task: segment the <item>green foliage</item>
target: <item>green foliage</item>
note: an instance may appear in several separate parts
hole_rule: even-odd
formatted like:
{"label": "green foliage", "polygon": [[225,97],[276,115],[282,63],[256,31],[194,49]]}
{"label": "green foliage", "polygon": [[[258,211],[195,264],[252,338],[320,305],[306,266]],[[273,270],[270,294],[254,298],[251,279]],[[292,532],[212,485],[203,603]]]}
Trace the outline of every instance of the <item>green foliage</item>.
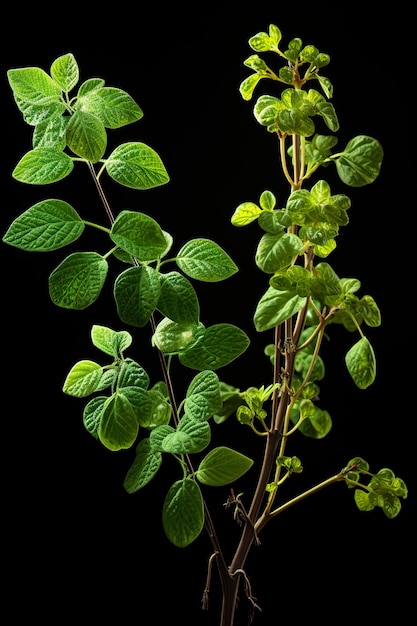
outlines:
{"label": "green foliage", "polygon": [[[371,511],[376,507],[380,507],[386,516],[391,519],[397,516],[401,509],[401,499],[407,498],[408,490],[403,480],[395,476],[394,472],[386,467],[380,470],[375,474],[369,473],[369,464],[360,457],[356,457],[350,460],[344,473],[346,485],[350,488],[354,488],[354,500],[359,510],[364,511]],[[361,483],[361,476],[369,477],[369,481],[367,485]]]}
{"label": "green foliage", "polygon": [[[339,130],[339,121],[331,100],[334,87],[320,71],[330,63],[330,56],[294,37],[283,50],[281,30],[271,23],[268,31],[255,34],[248,42],[254,53],[243,63],[253,72],[239,85],[243,100],[251,100],[261,79],[273,80],[282,87],[281,95],[259,95],[253,108],[255,121],[279,139],[282,170],[290,191],[284,202],[268,189],[257,199],[240,203],[231,216],[231,223],[238,228],[254,225],[260,233],[253,260],[266,283],[261,297],[253,307],[253,326],[260,337],[274,335],[263,351],[272,364],[270,383],[242,390],[222,380],[217,372],[243,355],[250,344],[250,336],[231,322],[203,324],[196,284],[221,282],[238,273],[238,265],[218,243],[206,238],[192,238],[173,251],[173,238],[154,217],[127,208],[114,215],[101,182],[103,174],[124,187],[145,191],[170,182],[162,159],[151,147],[139,141],[123,143],[106,156],[108,132],[139,121],[144,114],[132,97],[121,89],[107,86],[102,78],[91,78],[79,85],[79,68],[72,53],[53,60],[49,74],[37,67],[11,69],[6,73],[17,107],[33,130],[32,147],[19,161],[11,174],[17,181],[32,185],[51,185],[75,174],[80,166],[87,168],[101,197],[107,218],[106,224],[84,220],[68,202],[55,198],[39,201],[15,219],[2,237],[5,243],[28,252],[47,252],[74,245],[90,227],[100,233],[99,251],[71,250],[49,275],[49,295],[55,306],[80,311],[99,301],[111,266],[116,272],[112,290],[118,317],[132,332],[94,324],[90,339],[102,359],[84,359],[73,364],[64,381],[63,393],[86,401],[82,417],[87,432],[111,452],[133,448],[135,455],[124,479],[124,489],[132,495],[151,483],[168,455],[178,472],[170,472],[170,483],[162,508],[162,525],[167,538],[177,547],[188,547],[206,527],[223,580],[230,579],[223,592],[232,594],[229,604],[234,607],[233,586],[238,584],[249,549],[259,530],[285,509],[333,482],[344,480],[354,491],[354,503],[364,512],[380,506],[387,517],[395,518],[408,491],[403,481],[386,468],[372,475],[366,462],[356,457],[340,473],[273,509],[282,482],[304,470],[300,458],[285,451],[302,434],[312,441],[326,437],[334,423],[328,411],[319,407],[320,383],[326,372],[320,349],[336,323],[358,337],[345,355],[346,370],[359,389],[367,389],[376,378],[376,356],[363,327],[379,328],[382,317],[374,298],[367,294],[359,296],[360,279],[340,276],[327,260],[336,248],[340,229],[349,223],[350,198],[321,179],[309,182],[318,169],[333,163],[342,184],[357,188],[374,182],[380,171],[384,151],[376,139],[363,135],[352,138],[341,152],[333,152],[338,140],[334,134]],[[237,428],[248,425],[258,442],[266,441],[265,454],[249,514],[233,490],[226,503],[244,529],[233,559],[235,573],[230,572],[205,504],[204,489],[236,484],[255,462],[250,457],[226,445],[213,446],[212,430],[233,417]],[[135,360],[136,334],[147,330],[151,348],[158,352],[161,377]],[[188,380],[184,397],[178,402],[174,388],[173,362]],[[275,71],[259,55],[264,53],[284,64]],[[245,283],[246,300],[252,288]],[[370,477],[368,484],[361,483],[362,477]]]}

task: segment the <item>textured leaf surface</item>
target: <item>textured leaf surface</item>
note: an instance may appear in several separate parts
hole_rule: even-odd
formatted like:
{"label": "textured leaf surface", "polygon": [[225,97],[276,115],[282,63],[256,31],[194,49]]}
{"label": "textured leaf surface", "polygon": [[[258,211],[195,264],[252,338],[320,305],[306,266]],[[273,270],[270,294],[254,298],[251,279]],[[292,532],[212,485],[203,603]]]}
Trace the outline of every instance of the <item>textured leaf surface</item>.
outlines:
{"label": "textured leaf surface", "polygon": [[163,526],[166,535],[169,540],[178,547],[185,547],[194,541],[202,531],[204,522],[204,514],[203,501],[200,489],[194,480],[187,478],[173,484],[169,490],[164,502],[162,518]]}
{"label": "textured leaf surface", "polygon": [[68,256],[52,273],[49,278],[49,291],[51,299],[56,305],[65,308],[80,310],[85,309],[95,301],[100,293],[106,278],[108,269],[107,261],[100,255],[94,252],[79,252]]}
{"label": "textured leaf surface", "polygon": [[3,238],[3,242],[28,251],[51,251],[67,245],[80,237],[85,227],[84,223],[73,208],[66,202],[56,199],[49,199],[38,203],[20,215],[11,225]]}
{"label": "textured leaf surface", "polygon": [[227,365],[243,353],[249,345],[250,341],[247,335],[242,330],[235,326],[230,324],[217,324],[206,329],[201,339],[194,345],[179,353],[179,358],[182,364],[188,367],[200,370],[214,370]]}
{"label": "textured leaf surface", "polygon": [[236,480],[253,466],[253,461],[248,457],[228,447],[221,446],[211,450],[201,462],[196,473],[198,480],[204,484],[215,486],[219,486],[231,483]]}
{"label": "textured leaf surface", "polygon": [[210,240],[201,238],[191,240],[182,247],[177,256],[176,262],[179,267],[184,273],[193,278],[201,281],[214,282],[223,280],[229,277],[239,270],[228,254],[216,243]]}
{"label": "textured leaf surface", "polygon": [[138,445],[136,449],[136,455],[133,463],[126,475],[124,482],[124,487],[128,493],[133,493],[144,487],[154,477],[161,465],[162,461],[162,454],[152,450],[149,439],[143,439]]}
{"label": "textured leaf surface", "polygon": [[130,142],[118,146],[112,153],[106,163],[106,169],[110,177],[120,184],[131,188],[140,189],[150,189],[164,184],[169,181],[169,176],[158,154],[151,147],[139,142]]}

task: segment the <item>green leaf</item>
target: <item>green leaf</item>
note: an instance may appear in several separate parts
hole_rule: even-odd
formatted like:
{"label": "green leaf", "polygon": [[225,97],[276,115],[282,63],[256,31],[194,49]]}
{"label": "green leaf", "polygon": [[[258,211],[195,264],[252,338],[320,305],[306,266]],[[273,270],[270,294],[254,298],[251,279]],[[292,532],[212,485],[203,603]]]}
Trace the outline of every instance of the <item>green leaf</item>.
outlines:
{"label": "green leaf", "polygon": [[183,351],[179,353],[179,360],[185,366],[202,371],[206,369],[215,370],[228,364],[234,360],[244,352],[249,345],[250,341],[245,332],[233,325],[224,323],[211,326],[206,329],[200,340]]}
{"label": "green leaf", "polygon": [[143,112],[129,94],[119,88],[103,87],[89,91],[80,96],[77,103],[77,107],[94,115],[100,119],[106,128],[116,129],[137,121],[143,117]]}
{"label": "green leaf", "polygon": [[135,189],[150,189],[164,184],[169,181],[169,176],[158,154],[151,147],[139,142],[130,142],[118,146],[112,153],[106,162],[106,170],[110,177],[120,184]]}
{"label": "green leaf", "polygon": [[42,69],[35,67],[29,68],[20,68],[8,70],[7,77],[15,98],[17,97],[20,101],[28,102],[40,106],[47,106],[61,99],[61,89],[51,77]]}
{"label": "green leaf", "polygon": [[85,227],[84,223],[73,208],[66,202],[54,199],[48,199],[34,205],[18,217],[9,228],[3,237],[4,242],[21,249],[29,251],[51,251],[67,245],[80,237]]}
{"label": "green leaf", "polygon": [[149,376],[142,366],[132,359],[129,358],[122,361],[118,378],[118,385],[119,389],[127,387],[136,387],[143,390],[147,390],[150,382]]}
{"label": "green leaf", "polygon": [[188,387],[184,404],[184,411],[195,419],[206,420],[222,407],[222,400],[220,394],[220,385],[218,377],[215,373],[210,370],[205,370],[195,376]]}
{"label": "green leaf", "polygon": [[208,239],[199,238],[191,240],[182,247],[177,256],[176,261],[180,269],[186,274],[192,278],[203,281],[210,282],[214,282],[221,281],[231,276],[237,272],[238,268],[227,253],[216,243]]}
{"label": "green leaf", "polygon": [[383,150],[381,144],[375,139],[368,136],[361,135],[354,138],[347,145],[344,151],[340,154],[335,162],[337,171],[341,179],[344,183],[353,187],[359,187],[373,182],[379,174],[383,158]]}
{"label": "green leaf", "polygon": [[93,325],[91,332],[91,337],[93,345],[105,353],[115,358],[117,358],[120,354],[122,352],[132,344],[132,336],[126,331],[115,331],[107,327],[100,325]]}
{"label": "green leaf", "polygon": [[70,174],[73,168],[73,161],[68,155],[61,151],[49,148],[35,148],[25,154],[17,164],[12,173],[13,177],[20,182],[35,185],[43,185],[53,183],[61,180]]}
{"label": "green leaf", "polygon": [[370,494],[361,489],[356,489],[354,493],[354,499],[357,506],[359,510],[364,511],[368,511],[372,510],[376,507],[370,500]]}
{"label": "green leaf", "polygon": [[83,422],[84,426],[89,433],[96,439],[98,439],[98,433],[99,429],[104,406],[107,400],[107,396],[96,396],[90,400],[85,407],[83,413]]}
{"label": "green leaf", "polygon": [[167,246],[167,242],[163,232],[158,223],[152,218],[142,213],[132,211],[124,210],[117,217],[112,226],[110,236],[113,241],[124,250],[135,257],[140,261],[145,262],[156,260],[165,252]]}
{"label": "green leaf", "polygon": [[139,430],[139,424],[134,410],[131,403],[125,395],[119,392],[115,392],[105,403],[103,409],[98,435],[101,442],[108,450],[116,451],[130,448],[135,441]]}
{"label": "green leaf", "polygon": [[114,286],[114,295],[117,307],[117,311],[119,316],[122,321],[133,326],[142,327],[147,324],[157,305],[160,293],[160,289],[159,273],[151,267],[147,266],[139,266],[130,268],[121,273],[116,279]]}
{"label": "green leaf", "polygon": [[162,453],[153,451],[149,439],[142,439],[136,448],[136,455],[133,463],[126,475],[123,485],[128,493],[133,493],[146,486],[156,474],[162,463]]}
{"label": "green leaf", "polygon": [[63,116],[59,111],[58,113],[47,117],[47,119],[38,122],[34,130],[32,140],[33,148],[48,148],[57,151],[63,151],[67,146],[66,133],[67,125],[69,118]]}
{"label": "green leaf", "polygon": [[149,427],[152,419],[152,413],[153,403],[147,391],[140,386],[135,385],[129,386],[124,386],[118,385],[118,394],[123,397],[126,405],[129,404],[131,410],[135,417],[139,426]]}
{"label": "green leaf", "polygon": [[262,213],[262,209],[259,206],[252,202],[244,202],[238,206],[233,214],[231,219],[231,223],[235,226],[244,226],[258,219],[259,215]]}
{"label": "green leaf", "polygon": [[103,368],[98,364],[89,360],[83,360],[74,365],[66,377],[63,387],[63,392],[69,395],[81,398],[81,397],[85,397],[95,392],[100,386],[100,382],[103,375]]}
{"label": "green leaf", "polygon": [[284,290],[279,290],[269,287],[259,301],[254,316],[255,329],[260,332],[267,330],[283,322],[291,317],[303,308],[307,302],[307,298],[298,296],[295,292]]}
{"label": "green leaf", "polygon": [[69,53],[56,59],[51,66],[51,75],[54,80],[60,87],[63,91],[68,93],[70,91],[75,87],[79,79],[79,71],[77,63],[73,54]]}
{"label": "green leaf", "polygon": [[165,316],[175,322],[187,324],[190,323],[194,324],[198,323],[200,310],[197,295],[192,285],[188,279],[178,272],[173,271],[166,274],[160,274],[161,290],[157,306],[158,310]]}
{"label": "green leaf", "polygon": [[199,420],[185,414],[181,419],[175,431],[165,437],[162,443],[162,451],[173,454],[188,454],[200,452],[209,445],[211,437],[211,431],[209,423],[203,420]]}
{"label": "green leaf", "polygon": [[104,257],[94,252],[78,252],[70,255],[60,263],[56,269],[52,272],[49,278],[49,292],[52,302],[58,306],[65,308],[79,310],[85,309],[93,303],[100,294],[108,272],[108,264]]}
{"label": "green leaf", "polygon": [[271,273],[278,272],[292,264],[294,260],[304,247],[304,245],[300,238],[294,234],[289,233],[281,234],[277,234],[265,233],[260,240],[256,251],[255,260],[258,267],[265,273]]}
{"label": "green leaf", "polygon": [[169,423],[171,416],[171,407],[168,401],[164,395],[156,388],[153,388],[148,391],[148,395],[152,403],[150,420],[148,425],[146,427],[150,429],[153,429],[161,425],[166,425]]}
{"label": "green leaf", "polygon": [[252,97],[254,91],[256,87],[259,82],[264,76],[259,73],[254,73],[242,81],[239,88],[239,92],[245,101],[249,101]]}
{"label": "green leaf", "polygon": [[253,36],[249,40],[249,46],[254,50],[258,52],[277,51],[279,43],[282,39],[282,35],[280,29],[276,26],[274,24],[270,24],[268,33],[264,32],[259,32]]}
{"label": "green leaf", "polygon": [[168,318],[163,318],[156,328],[152,340],[152,344],[156,346],[159,350],[165,354],[176,354],[188,348],[195,343],[200,341],[205,331],[204,325],[200,323],[180,323],[174,322]]}
{"label": "green leaf", "polygon": [[201,483],[212,486],[222,486],[235,481],[248,471],[253,464],[253,460],[246,456],[228,447],[221,446],[213,449],[207,454],[201,462],[196,473],[196,477]]}
{"label": "green leaf", "polygon": [[77,110],[71,117],[68,123],[67,130],[67,143],[69,148],[77,155],[82,158],[94,163],[99,161],[103,156],[105,152],[107,144],[107,135],[104,125],[100,119],[94,115],[85,111]]}
{"label": "green leaf", "polygon": [[362,337],[359,341],[350,348],[345,357],[346,366],[354,382],[360,389],[364,389],[371,385],[374,381],[376,376],[376,360],[374,351],[370,343],[366,337]]}
{"label": "green leaf", "polygon": [[163,505],[162,519],[164,531],[168,539],[177,547],[185,547],[194,541],[202,531],[204,523],[204,508],[202,495],[199,487],[193,479],[186,478],[174,483],[169,490]]}
{"label": "green leaf", "polygon": [[[311,400],[306,399],[300,401],[300,412],[302,420],[303,420],[299,426],[299,431],[306,436],[315,439],[321,439],[329,433],[332,427],[332,421],[330,415],[327,411],[319,409]],[[294,422],[299,421],[291,416]]]}

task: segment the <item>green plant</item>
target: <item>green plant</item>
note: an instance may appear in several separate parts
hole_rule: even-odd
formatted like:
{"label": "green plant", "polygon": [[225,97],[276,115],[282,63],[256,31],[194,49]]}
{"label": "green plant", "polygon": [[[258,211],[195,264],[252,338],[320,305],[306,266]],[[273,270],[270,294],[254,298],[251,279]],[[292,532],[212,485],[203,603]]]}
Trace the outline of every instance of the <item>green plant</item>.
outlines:
{"label": "green plant", "polygon": [[[55,59],[48,74],[39,68],[9,69],[8,77],[17,105],[27,123],[34,127],[33,148],[23,156],[12,173],[16,181],[43,186],[66,178],[79,163],[88,168],[105,209],[106,224],[85,221],[69,203],[54,198],[36,203],[13,222],[2,241],[27,251],[55,250],[73,244],[88,227],[102,232],[104,253],[75,251],[67,256],[49,276],[50,299],[58,306],[81,311],[97,300],[106,281],[109,263],[121,269],[112,287],[120,321],[130,327],[132,332],[93,325],[90,342],[103,354],[102,359],[78,361],[70,370],[62,387],[66,394],[86,400],[83,415],[86,430],[112,452],[136,446],[136,454],[123,484],[130,494],[151,483],[167,455],[175,459],[179,472],[167,494],[162,513],[165,535],[180,548],[192,543],[205,527],[213,547],[208,574],[216,561],[223,589],[222,626],[233,624],[238,591],[242,583],[252,612],[257,609],[245,563],[248,554],[264,526],[298,501],[338,481],[352,489],[357,506],[363,511],[381,507],[387,517],[396,517],[408,489],[387,467],[373,474],[363,458],[350,458],[336,474],[288,501],[279,502],[281,484],[302,470],[302,461],[286,448],[293,434],[300,433],[311,439],[323,438],[333,425],[329,413],[319,407],[319,384],[326,373],[319,349],[334,323],[342,326],[356,338],[346,357],[347,370],[358,387],[365,390],[375,379],[375,354],[362,326],[378,327],[381,323],[379,310],[372,296],[358,296],[360,280],[340,277],[325,259],[334,251],[340,226],[348,224],[349,198],[343,194],[333,195],[326,180],[316,179],[307,191],[307,182],[322,168],[334,165],[343,183],[356,188],[373,182],[379,173],[384,152],[377,140],[366,136],[356,137],[337,153],[335,135],[316,134],[315,123],[335,133],[340,125],[331,102],[332,85],[321,73],[330,57],[294,38],[283,52],[279,28],[271,25],[268,33],[258,33],[248,42],[255,53],[244,64],[253,71],[240,87],[244,100],[250,100],[260,80],[266,77],[284,87],[280,96],[260,96],[254,106],[255,119],[279,140],[282,169],[289,188],[288,199],[278,207],[274,193],[266,189],[258,199],[239,204],[231,218],[237,228],[257,222],[262,232],[255,255],[256,265],[265,276],[265,292],[257,304],[254,317],[255,330],[268,338],[262,358],[271,360],[271,379],[263,386],[241,390],[220,379],[217,372],[245,353],[250,338],[235,325],[221,322],[207,328],[203,323],[195,283],[225,281],[239,269],[227,252],[210,239],[192,239],[174,251],[173,237],[152,217],[129,209],[113,213],[101,181],[104,173],[121,185],[144,191],[168,183],[169,176],[157,152],[139,141],[122,144],[105,157],[108,131],[140,120],[143,111],[128,94],[94,78],[79,85],[78,66],[72,53]],[[234,559],[228,564],[203,495],[205,487],[232,484],[252,467],[254,461],[230,446],[210,447],[212,429],[228,419],[236,419],[238,428],[248,426],[254,434],[254,450],[264,446],[263,462],[258,483],[249,506],[232,490],[226,506],[233,511],[239,533]],[[140,350],[132,340],[142,329],[147,333],[160,359],[161,373],[157,375],[140,361]],[[270,52],[285,63],[276,74],[258,55]],[[175,384],[180,376],[187,380],[185,397],[178,401]],[[203,599],[207,605],[209,583]]]}

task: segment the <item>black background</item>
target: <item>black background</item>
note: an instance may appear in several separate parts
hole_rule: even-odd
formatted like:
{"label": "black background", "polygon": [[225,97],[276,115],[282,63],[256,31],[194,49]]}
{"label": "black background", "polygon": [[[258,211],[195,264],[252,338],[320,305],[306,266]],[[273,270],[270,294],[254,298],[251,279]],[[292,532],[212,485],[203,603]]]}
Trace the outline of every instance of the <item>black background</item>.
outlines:
{"label": "black background", "polygon": [[[269,365],[261,351],[271,337],[255,335],[252,323],[253,308],[266,287],[265,277],[254,267],[253,254],[260,233],[255,226],[240,230],[230,225],[230,216],[241,201],[257,201],[262,190],[271,189],[282,206],[289,192],[280,172],[276,140],[253,119],[253,101],[244,103],[237,88],[250,71],[242,63],[252,53],[247,40],[273,23],[281,29],[285,43],[295,36],[331,55],[331,64],[321,72],[334,83],[333,103],[340,121],[339,147],[358,134],[370,134],[383,144],[385,155],[380,177],[372,185],[358,189],[346,188],[330,168],[319,174],[331,184],[332,193],[346,193],[352,200],[349,225],[340,231],[337,251],[328,259],[339,276],[361,279],[361,294],[372,294],[382,311],[382,327],[366,331],[378,357],[377,381],[366,391],[356,389],[344,366],[344,353],[357,338],[335,327],[325,348],[326,377],[321,384],[321,407],[329,410],[335,426],[325,440],[314,442],[296,436],[288,450],[303,460],[304,473],[291,479],[283,494],[293,495],[338,471],[353,455],[366,458],[375,472],[386,465],[405,480],[411,491],[398,518],[387,520],[381,510],[360,514],[343,483],[299,504],[262,532],[260,548],[252,550],[246,569],[262,610],[254,623],[260,626],[291,618],[296,624],[307,616],[326,624],[338,623],[341,617],[359,624],[391,619],[404,623],[411,607],[409,567],[414,565],[414,471],[411,444],[415,415],[407,354],[413,336],[407,326],[409,313],[407,231],[403,162],[407,156],[403,113],[391,90],[404,80],[404,15],[400,2],[385,12],[377,2],[364,15],[358,6],[324,3],[302,6],[226,3],[222,6],[139,7],[117,16],[105,12],[87,18],[81,7],[11,18],[14,36],[3,49],[1,78],[2,136],[2,185],[1,232],[28,207],[49,196],[68,200],[85,219],[105,223],[106,218],[88,173],[79,165],[68,179],[47,188],[26,186],[11,179],[11,171],[31,145],[31,132],[15,105],[6,78],[7,68],[37,66],[49,71],[53,59],[72,51],[79,65],[81,81],[95,76],[127,91],[145,111],[142,121],[109,134],[109,148],[125,141],[144,141],[159,153],[170,175],[169,185],[143,192],[124,189],[103,176],[103,184],[114,212],[137,209],[154,217],[173,237],[177,248],[193,236],[213,238],[231,254],[241,271],[221,285],[197,285],[204,324],[228,322],[241,326],[253,339],[247,354],[218,374],[237,387],[268,384]],[[204,533],[190,546],[181,550],[171,545],[162,533],[161,508],[166,492],[179,471],[168,459],[153,482],[136,495],[128,495],[121,486],[134,451],[110,453],[91,438],[82,425],[83,402],[63,395],[60,388],[70,367],[81,358],[101,359],[88,339],[92,323],[122,329],[111,297],[111,275],[99,300],[83,313],[58,309],[49,301],[47,277],[67,252],[32,254],[2,244],[3,342],[3,432],[5,467],[3,473],[4,569],[7,579],[7,596],[20,598],[13,606],[12,624],[35,619],[54,624],[84,618],[98,624],[105,619],[122,626],[132,623],[218,624],[220,588],[214,571],[209,612],[200,610],[210,546]],[[231,512],[223,508],[229,488],[205,492],[229,559],[236,540]],[[256,458],[257,442],[232,419],[213,433],[214,443],[226,443]],[[133,330],[135,357],[158,380],[157,360],[145,332]],[[79,246],[104,252],[108,242],[87,233]],[[175,370],[179,392],[187,384],[189,372]],[[272,93],[275,85],[262,80],[255,94]],[[247,485],[237,481],[248,503],[255,472]],[[244,592],[236,626],[246,624]]]}

